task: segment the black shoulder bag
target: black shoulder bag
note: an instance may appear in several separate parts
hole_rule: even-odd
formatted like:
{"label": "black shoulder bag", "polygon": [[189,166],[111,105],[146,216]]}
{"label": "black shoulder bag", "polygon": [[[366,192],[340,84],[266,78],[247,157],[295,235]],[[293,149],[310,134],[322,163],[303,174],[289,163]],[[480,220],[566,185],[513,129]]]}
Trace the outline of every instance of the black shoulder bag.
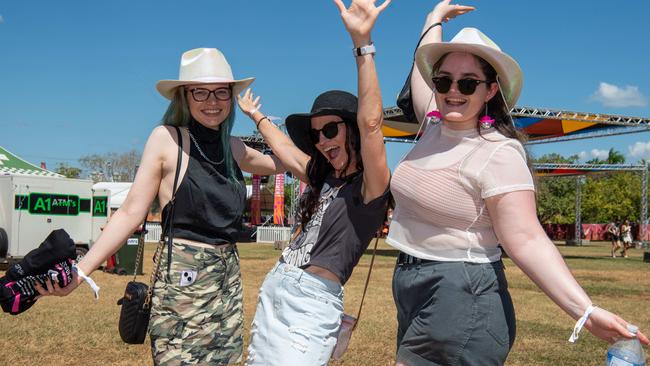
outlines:
{"label": "black shoulder bag", "polygon": [[177,163],[171,199],[170,215],[164,224],[160,239],[154,257],[154,269],[152,272],[149,286],[144,283],[136,281],[137,271],[138,265],[144,249],[144,237],[146,234],[146,217],[145,217],[142,234],[139,240],[139,245],[135,264],[134,275],[134,279],[128,283],[123,297],[116,303],[121,306],[120,316],[118,326],[121,339],[128,344],[143,344],[146,336],[150,315],[153,286],[159,269],[161,256],[165,245],[165,232],[167,235],[168,244],[171,245],[172,237],[172,231],[173,211],[175,196],[182,159],[182,136],[178,127],[175,127],[178,137],[178,154]]}
{"label": "black shoulder bag", "polygon": [[421,36],[416,46],[413,56],[413,62],[409,73],[406,79],[402,89],[398,95],[396,103],[398,107],[402,110],[404,116],[410,121],[414,121],[416,118],[413,105],[411,93],[411,86],[410,82],[413,69],[415,65],[415,56],[417,49],[420,45],[420,43],[429,31],[436,26],[440,26],[443,25],[439,22],[430,26]]}

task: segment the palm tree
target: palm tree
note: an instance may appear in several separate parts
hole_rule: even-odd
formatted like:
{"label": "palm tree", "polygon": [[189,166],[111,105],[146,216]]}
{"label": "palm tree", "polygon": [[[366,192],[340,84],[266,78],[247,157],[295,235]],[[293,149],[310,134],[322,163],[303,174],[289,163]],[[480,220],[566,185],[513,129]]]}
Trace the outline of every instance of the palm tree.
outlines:
{"label": "palm tree", "polygon": [[618,151],[613,148],[612,147],[609,151],[608,156],[606,162],[608,164],[624,164],[625,162],[625,157],[622,153]]}

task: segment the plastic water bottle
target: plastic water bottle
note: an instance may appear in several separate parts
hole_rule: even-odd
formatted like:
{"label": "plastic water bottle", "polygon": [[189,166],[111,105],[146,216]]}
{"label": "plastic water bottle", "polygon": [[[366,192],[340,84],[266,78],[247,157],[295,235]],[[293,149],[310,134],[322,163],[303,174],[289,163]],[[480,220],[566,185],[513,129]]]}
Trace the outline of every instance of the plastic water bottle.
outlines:
{"label": "plastic water bottle", "polygon": [[609,346],[605,366],[646,366],[644,351],[636,335],[638,331],[638,327],[633,325],[628,325],[627,330],[636,337],[630,339],[626,338],[622,338],[613,344]]}

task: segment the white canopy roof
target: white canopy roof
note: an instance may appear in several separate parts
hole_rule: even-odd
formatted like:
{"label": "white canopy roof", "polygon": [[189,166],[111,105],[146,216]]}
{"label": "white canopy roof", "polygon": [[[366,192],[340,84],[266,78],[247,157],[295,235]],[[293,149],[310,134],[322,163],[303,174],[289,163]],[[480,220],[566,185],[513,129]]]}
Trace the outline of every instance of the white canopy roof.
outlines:
{"label": "white canopy roof", "polygon": [[132,184],[131,182],[99,182],[93,185],[93,189],[107,189],[111,191],[110,205],[111,209],[116,209],[120,207],[126,198]]}

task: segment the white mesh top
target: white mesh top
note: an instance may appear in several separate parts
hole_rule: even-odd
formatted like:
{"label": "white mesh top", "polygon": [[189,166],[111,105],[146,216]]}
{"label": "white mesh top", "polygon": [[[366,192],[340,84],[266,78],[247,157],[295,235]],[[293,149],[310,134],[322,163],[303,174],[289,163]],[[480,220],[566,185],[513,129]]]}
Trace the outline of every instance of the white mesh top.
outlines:
{"label": "white mesh top", "polygon": [[399,164],[394,173],[391,182],[391,190],[396,202],[387,243],[405,253],[424,259],[443,261],[461,261],[483,263],[497,261],[501,256],[497,238],[484,202],[484,198],[518,190],[534,190],[533,179],[527,165],[523,146],[516,140],[507,138],[494,129],[482,131],[480,137],[477,130],[453,130],[441,124],[428,127],[421,139]]}

